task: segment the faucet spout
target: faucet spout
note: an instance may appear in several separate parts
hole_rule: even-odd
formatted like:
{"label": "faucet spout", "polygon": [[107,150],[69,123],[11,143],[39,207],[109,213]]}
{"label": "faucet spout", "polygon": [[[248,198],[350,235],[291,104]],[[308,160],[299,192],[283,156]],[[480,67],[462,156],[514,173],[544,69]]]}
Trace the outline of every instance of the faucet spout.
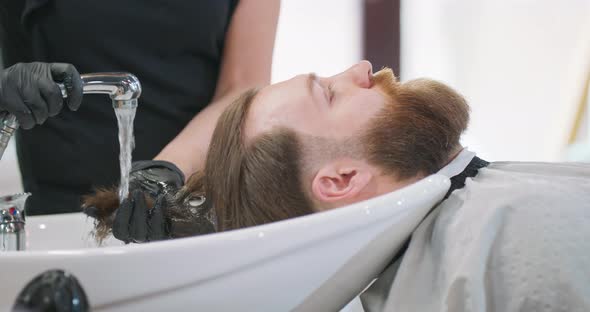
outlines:
{"label": "faucet spout", "polygon": [[[142,91],[141,85],[138,79],[135,75],[128,73],[120,73],[115,72],[111,73],[93,73],[80,75],[83,83],[83,94],[104,94],[109,95],[113,102],[113,108],[137,108],[137,100],[140,96]],[[62,84],[59,84],[63,96],[67,97],[66,87]]]}

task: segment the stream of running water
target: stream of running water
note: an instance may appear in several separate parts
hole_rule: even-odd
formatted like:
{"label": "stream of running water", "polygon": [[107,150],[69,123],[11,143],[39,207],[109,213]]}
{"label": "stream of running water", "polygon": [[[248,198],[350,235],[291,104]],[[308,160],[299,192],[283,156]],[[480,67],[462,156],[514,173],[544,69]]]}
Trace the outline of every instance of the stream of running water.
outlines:
{"label": "stream of running water", "polygon": [[136,107],[131,108],[125,107],[123,108],[115,108],[115,112],[118,122],[119,133],[120,153],[119,157],[120,163],[120,174],[119,199],[121,203],[128,195],[129,191],[129,181],[132,159],[132,151],[135,145],[133,129],[134,129],[133,124],[136,112]]}

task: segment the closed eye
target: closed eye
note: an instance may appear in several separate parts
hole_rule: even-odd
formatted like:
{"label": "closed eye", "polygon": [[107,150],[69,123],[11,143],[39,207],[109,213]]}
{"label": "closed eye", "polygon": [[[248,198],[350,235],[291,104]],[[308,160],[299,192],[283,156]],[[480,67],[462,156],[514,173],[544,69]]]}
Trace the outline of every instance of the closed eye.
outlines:
{"label": "closed eye", "polygon": [[314,74],[310,74],[310,81],[312,81],[314,85],[316,85],[320,87],[323,92],[328,104],[332,104],[331,103],[333,99],[334,95],[333,83],[331,83],[326,86],[326,84],[321,81],[318,76]]}
{"label": "closed eye", "polygon": [[331,85],[326,86],[324,83],[322,83],[316,76],[315,82],[321,89],[327,101],[330,102],[332,97],[331,94]]}
{"label": "closed eye", "polygon": [[333,86],[334,87],[333,83],[330,83],[328,86],[328,91],[329,99],[330,103],[333,99],[335,94],[334,90]]}

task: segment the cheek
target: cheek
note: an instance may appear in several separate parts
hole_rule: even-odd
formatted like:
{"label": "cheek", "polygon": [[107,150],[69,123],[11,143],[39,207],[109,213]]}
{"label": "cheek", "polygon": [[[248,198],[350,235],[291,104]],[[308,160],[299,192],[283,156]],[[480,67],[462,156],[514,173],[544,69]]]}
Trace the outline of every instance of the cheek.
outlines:
{"label": "cheek", "polygon": [[275,123],[295,130],[302,133],[312,135],[320,135],[330,129],[331,121],[326,119],[326,115],[319,113],[308,106],[303,106],[299,107],[294,107],[281,112],[277,119],[281,119]]}
{"label": "cheek", "polygon": [[342,105],[337,108],[337,113],[335,116],[343,127],[343,131],[356,133],[362,129],[366,123],[376,115],[383,106],[384,102],[382,97],[372,92],[363,92],[351,96],[343,100]]}
{"label": "cheek", "polygon": [[309,110],[297,110],[299,111],[286,112],[285,116],[289,121],[287,125],[290,128],[296,129],[304,133],[312,134],[316,134],[323,129],[326,123],[324,118],[316,112]]}

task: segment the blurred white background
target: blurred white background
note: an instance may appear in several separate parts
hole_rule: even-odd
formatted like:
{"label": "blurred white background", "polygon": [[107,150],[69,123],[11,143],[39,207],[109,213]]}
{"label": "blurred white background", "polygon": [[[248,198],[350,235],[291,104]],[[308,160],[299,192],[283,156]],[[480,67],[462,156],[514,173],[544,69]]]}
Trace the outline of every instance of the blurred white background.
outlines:
{"label": "blurred white background", "polygon": [[[470,129],[462,142],[488,160],[528,160],[549,161],[562,160],[575,113],[590,66],[590,0],[401,0],[401,80],[427,76],[446,82],[466,96],[473,108]],[[321,75],[331,75],[339,72],[363,58],[362,44],[363,0],[283,0],[276,44],[272,82],[284,80],[301,73],[315,72]],[[21,190],[14,151],[11,147],[0,163],[0,195]]]}
{"label": "blurred white background", "polygon": [[321,76],[334,74],[342,71],[362,59],[363,0],[281,0],[281,10],[274,53],[272,77],[273,82],[282,81],[302,73],[314,72]]}
{"label": "blurred white background", "polygon": [[522,160],[551,161],[562,160],[575,113],[576,106],[580,100],[585,80],[590,71],[590,0],[407,0],[402,2],[402,13],[401,73],[403,79],[427,76],[446,82],[466,96],[472,108],[472,116],[469,130],[463,141],[468,146],[489,160]]}

